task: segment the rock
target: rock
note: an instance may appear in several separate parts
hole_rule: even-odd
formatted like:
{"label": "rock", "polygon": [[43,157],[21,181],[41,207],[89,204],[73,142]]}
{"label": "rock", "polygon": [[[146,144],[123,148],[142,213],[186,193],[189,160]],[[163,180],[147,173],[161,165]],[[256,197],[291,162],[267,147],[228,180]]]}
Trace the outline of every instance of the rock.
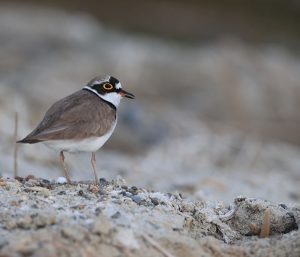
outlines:
{"label": "rock", "polygon": [[32,223],[32,219],[31,215],[27,214],[28,215],[24,215],[24,216],[19,218],[17,222],[17,226],[23,229],[29,229],[31,227]]}
{"label": "rock", "polygon": [[34,178],[31,178],[27,179],[26,177],[26,180],[24,184],[25,186],[29,187],[40,186],[40,181],[38,179]]}
{"label": "rock", "polygon": [[300,226],[300,208],[295,207],[291,207],[286,209],[289,211],[290,215],[290,216],[294,218],[296,223],[298,227],[299,230]]}
{"label": "rock", "polygon": [[101,187],[103,187],[109,185],[109,184],[105,178],[100,178],[99,181]]}
{"label": "rock", "polygon": [[33,180],[33,181],[36,180],[35,176],[31,174],[30,174],[28,175],[27,175],[25,179],[26,181]]}
{"label": "rock", "polygon": [[99,214],[96,218],[93,227],[93,233],[101,234],[105,235],[109,233],[112,229],[113,228],[107,217],[106,218],[103,214]]}
{"label": "rock", "polygon": [[84,239],[88,233],[88,230],[84,227],[78,224],[71,226],[65,226],[60,229],[62,237],[69,239],[74,242],[79,242],[83,240],[85,240]]}
{"label": "rock", "polygon": [[4,180],[0,178],[0,187],[6,187],[7,183],[4,181],[2,181]]}
{"label": "rock", "polygon": [[140,204],[142,200],[142,198],[141,197],[137,195],[133,195],[132,197],[131,195],[131,198],[135,203]]}
{"label": "rock", "polygon": [[111,218],[114,219],[118,219],[121,215],[122,214],[118,211],[112,215]]}
{"label": "rock", "polygon": [[155,206],[159,204],[159,200],[156,198],[151,198],[151,201]]}
{"label": "rock", "polygon": [[294,217],[289,212],[289,211],[281,206],[269,203],[269,202],[257,199],[245,198],[235,198],[235,210],[234,217],[228,221],[228,225],[243,235],[257,235],[262,227],[263,217],[267,208],[270,212],[270,234],[272,235],[286,233],[297,228],[297,225]]}
{"label": "rock", "polygon": [[115,236],[114,240],[116,244],[127,249],[132,250],[136,250],[140,248],[139,244],[132,230],[128,229],[121,229],[123,230],[119,230]]}
{"label": "rock", "polygon": [[66,184],[67,183],[67,179],[64,177],[59,177],[56,179],[56,183],[61,184]]}
{"label": "rock", "polygon": [[48,195],[49,197],[51,193],[50,192],[47,188],[34,186],[32,187],[27,187],[26,189],[27,191],[38,192],[43,195],[48,197]]}
{"label": "rock", "polygon": [[91,184],[90,186],[89,184],[88,190],[94,194],[101,193],[101,187],[100,189],[98,185]]}
{"label": "rock", "polygon": [[11,230],[17,227],[17,220],[13,218],[9,217],[5,217],[4,220],[2,216],[1,222],[3,225],[5,229],[10,230]]}
{"label": "rock", "polygon": [[44,212],[39,213],[34,217],[33,222],[35,227],[38,228],[42,228],[47,226],[54,225],[56,222],[56,214],[53,212],[50,211],[46,213],[45,212],[43,213]]}

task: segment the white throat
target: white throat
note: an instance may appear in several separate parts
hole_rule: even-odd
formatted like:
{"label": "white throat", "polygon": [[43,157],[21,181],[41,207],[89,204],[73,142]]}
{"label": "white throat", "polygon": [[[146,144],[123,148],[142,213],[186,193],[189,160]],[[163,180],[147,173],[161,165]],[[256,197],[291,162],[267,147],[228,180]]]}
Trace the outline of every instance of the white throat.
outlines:
{"label": "white throat", "polygon": [[118,105],[119,107],[120,101],[122,97],[121,95],[115,92],[107,93],[104,95],[99,94],[97,91],[87,86],[85,86],[84,89],[86,89],[94,93],[98,96],[104,100],[109,102],[115,106],[117,109]]}

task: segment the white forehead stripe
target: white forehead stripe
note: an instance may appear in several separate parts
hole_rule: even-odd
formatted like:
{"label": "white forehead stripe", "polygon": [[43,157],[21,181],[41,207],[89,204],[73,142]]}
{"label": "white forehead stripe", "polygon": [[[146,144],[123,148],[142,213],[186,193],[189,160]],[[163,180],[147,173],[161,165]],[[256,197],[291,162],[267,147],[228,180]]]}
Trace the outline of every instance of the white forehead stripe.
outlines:
{"label": "white forehead stripe", "polygon": [[115,85],[116,89],[118,89],[122,88],[122,86],[120,82]]}

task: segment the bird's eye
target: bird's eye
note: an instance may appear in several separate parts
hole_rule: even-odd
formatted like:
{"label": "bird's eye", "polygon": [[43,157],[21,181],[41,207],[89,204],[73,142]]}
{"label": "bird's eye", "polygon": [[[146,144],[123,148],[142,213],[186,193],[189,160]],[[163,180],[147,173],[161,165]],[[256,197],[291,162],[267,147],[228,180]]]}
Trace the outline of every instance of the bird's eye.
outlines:
{"label": "bird's eye", "polygon": [[103,86],[104,89],[107,90],[112,90],[113,89],[113,85],[109,83],[104,83]]}

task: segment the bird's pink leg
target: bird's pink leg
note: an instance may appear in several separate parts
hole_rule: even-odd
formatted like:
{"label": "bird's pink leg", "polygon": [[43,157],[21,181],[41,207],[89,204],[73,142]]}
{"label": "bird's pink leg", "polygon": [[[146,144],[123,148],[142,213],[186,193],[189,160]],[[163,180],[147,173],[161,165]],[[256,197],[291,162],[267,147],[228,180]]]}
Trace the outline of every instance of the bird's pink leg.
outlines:
{"label": "bird's pink leg", "polygon": [[96,171],[96,159],[95,152],[92,152],[91,161],[91,162],[93,169],[95,180],[95,184],[98,185],[99,185],[99,182],[98,177]]}
{"label": "bird's pink leg", "polygon": [[68,171],[67,169],[64,161],[65,159],[63,152],[62,150],[60,153],[60,162],[64,171],[64,173],[68,183],[71,184],[71,180],[69,174],[68,175]]}

